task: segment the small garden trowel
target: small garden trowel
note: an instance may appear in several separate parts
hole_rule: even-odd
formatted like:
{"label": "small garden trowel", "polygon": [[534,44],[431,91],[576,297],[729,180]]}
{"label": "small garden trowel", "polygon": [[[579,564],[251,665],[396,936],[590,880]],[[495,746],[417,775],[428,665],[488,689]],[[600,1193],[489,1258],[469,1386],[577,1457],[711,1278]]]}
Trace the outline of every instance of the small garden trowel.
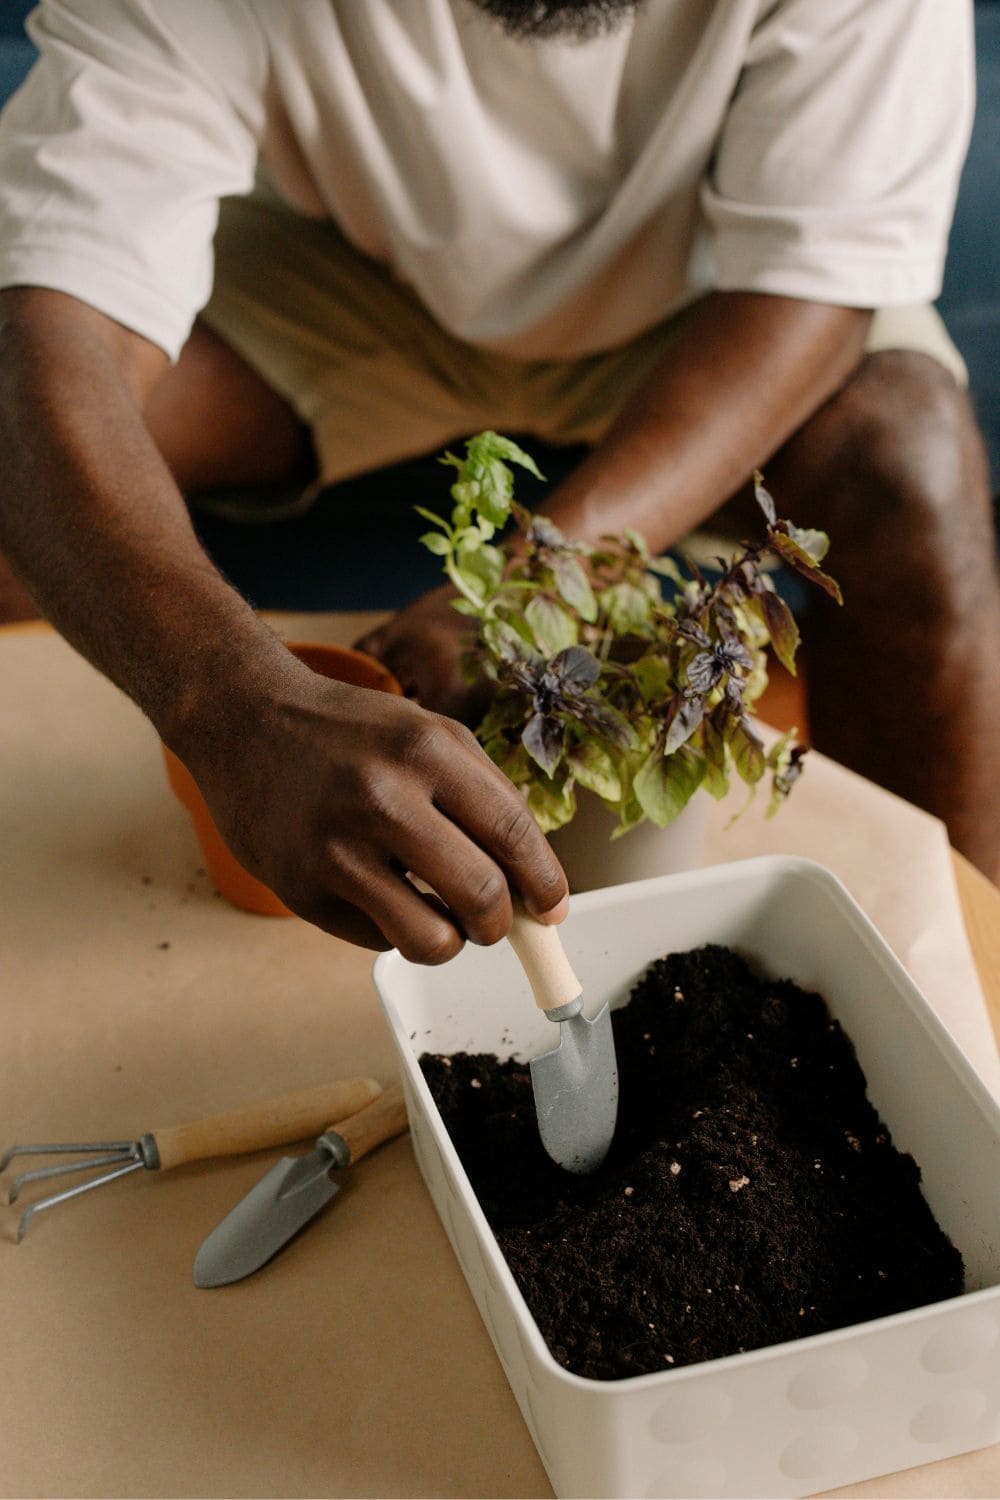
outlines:
{"label": "small garden trowel", "polygon": [[540,1009],[560,1028],[557,1046],[529,1061],[539,1132],[546,1151],[561,1168],[579,1174],[590,1174],[601,1165],[610,1147],[616,1124],[618,1095],[618,1074],[610,1012],[606,1003],[592,1021],[583,1016],[582,986],[569,963],[556,926],[543,925],[517,908],[508,938],[530,983]]}
{"label": "small garden trowel", "polygon": [[199,1289],[221,1286],[246,1277],[264,1265],[338,1193],[340,1187],[330,1177],[331,1170],[353,1164],[378,1145],[400,1134],[408,1124],[401,1086],[394,1085],[346,1120],[326,1128],[310,1154],[301,1158],[283,1157],[218,1225],[203,1243],[194,1262],[193,1281]]}

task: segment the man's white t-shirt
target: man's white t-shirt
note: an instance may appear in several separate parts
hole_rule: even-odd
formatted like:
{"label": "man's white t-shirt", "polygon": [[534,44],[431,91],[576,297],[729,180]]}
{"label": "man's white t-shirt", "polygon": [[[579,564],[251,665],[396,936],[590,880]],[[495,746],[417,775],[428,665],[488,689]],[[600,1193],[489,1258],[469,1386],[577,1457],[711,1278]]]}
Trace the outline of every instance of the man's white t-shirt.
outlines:
{"label": "man's white t-shirt", "polygon": [[569,357],[620,345],[710,289],[752,290],[844,305],[892,307],[937,295],[957,183],[972,123],[972,0],[648,0],[616,32],[584,41],[514,39],[465,0],[45,0],[29,25],[42,57],[0,118],[0,285],[37,284],[72,293],[176,356],[211,288],[218,199],[251,191],[259,163],[280,195],[304,215],[332,219],[355,246],[393,269],[447,331],[473,344],[526,357]]}

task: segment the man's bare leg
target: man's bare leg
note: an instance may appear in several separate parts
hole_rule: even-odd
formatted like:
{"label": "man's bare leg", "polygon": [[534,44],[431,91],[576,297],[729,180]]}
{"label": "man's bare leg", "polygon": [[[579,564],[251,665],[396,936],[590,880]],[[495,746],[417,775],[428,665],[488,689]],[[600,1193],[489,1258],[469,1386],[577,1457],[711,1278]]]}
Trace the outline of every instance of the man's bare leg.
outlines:
{"label": "man's bare leg", "polygon": [[830,532],[829,570],[842,584],[846,604],[840,609],[814,591],[803,646],[811,737],[817,749],[945,820],[952,844],[993,879],[1000,875],[1000,591],[988,473],[983,445],[967,396],[934,360],[903,351],[871,354],[848,384],[812,418],[769,466],[768,478],[782,512]]}
{"label": "man's bare leg", "polygon": [[145,409],[144,418],[180,489],[187,495],[214,489],[243,486],[265,488],[311,477],[314,463],[310,433],[289,405],[228,345],[206,325],[197,323],[178,361],[154,389]]}
{"label": "man's bare leg", "polygon": [[39,618],[39,611],[34,601],[10,567],[4,557],[0,554],[0,624],[4,624],[27,621]]}

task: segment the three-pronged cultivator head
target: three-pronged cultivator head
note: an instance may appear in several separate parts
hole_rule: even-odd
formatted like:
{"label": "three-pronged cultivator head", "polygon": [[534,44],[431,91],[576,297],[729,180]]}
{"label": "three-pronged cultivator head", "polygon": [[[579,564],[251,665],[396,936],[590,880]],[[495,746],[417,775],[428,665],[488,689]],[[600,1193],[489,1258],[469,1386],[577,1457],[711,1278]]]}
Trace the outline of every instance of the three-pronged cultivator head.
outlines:
{"label": "three-pronged cultivator head", "polygon": [[19,1221],[17,1242],[22,1240],[33,1217],[42,1211],[144,1167],[155,1168],[159,1163],[152,1137],[144,1137],[140,1140],[125,1142],[49,1143],[13,1145],[0,1158],[0,1172],[4,1171],[15,1157],[44,1156],[75,1156],[81,1159],[27,1170],[14,1177],[8,1193],[8,1203],[13,1204],[26,1184],[52,1180],[66,1175],[91,1171],[106,1167],[111,1169],[36,1201],[26,1208]]}

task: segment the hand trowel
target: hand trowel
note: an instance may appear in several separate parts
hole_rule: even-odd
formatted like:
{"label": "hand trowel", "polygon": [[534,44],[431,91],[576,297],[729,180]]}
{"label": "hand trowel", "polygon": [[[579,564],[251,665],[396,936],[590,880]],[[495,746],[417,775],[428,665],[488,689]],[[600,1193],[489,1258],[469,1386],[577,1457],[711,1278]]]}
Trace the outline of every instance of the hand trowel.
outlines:
{"label": "hand trowel", "polygon": [[347,1119],[327,1127],[308,1156],[282,1158],[207,1237],[196,1256],[193,1274],[195,1286],[202,1288],[218,1287],[246,1277],[264,1265],[338,1193],[340,1186],[329,1177],[332,1170],[354,1164],[375,1147],[401,1133],[408,1123],[401,1087],[394,1085]]}
{"label": "hand trowel", "polygon": [[532,1059],[529,1064],[539,1129],[543,1145],[552,1159],[567,1171],[584,1175],[598,1170],[610,1147],[617,1118],[618,1074],[610,1012],[606,1003],[591,1021],[583,1013],[582,986],[567,958],[556,926],[543,925],[517,908],[508,938],[531,985],[537,1004],[560,1031],[556,1046]]}

